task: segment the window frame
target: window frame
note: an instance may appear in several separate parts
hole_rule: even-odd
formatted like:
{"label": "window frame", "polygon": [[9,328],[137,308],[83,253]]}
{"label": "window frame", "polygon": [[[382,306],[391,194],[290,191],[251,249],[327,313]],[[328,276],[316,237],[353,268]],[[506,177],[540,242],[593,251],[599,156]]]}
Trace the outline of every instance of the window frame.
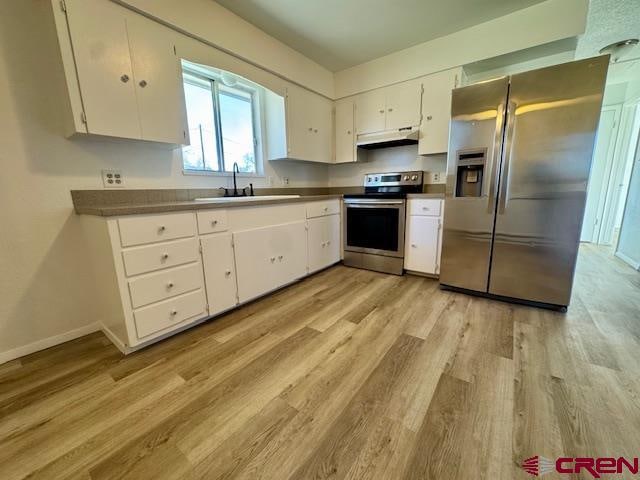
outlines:
{"label": "window frame", "polygon": [[[216,134],[217,170],[186,168],[184,164],[184,146],[181,150],[182,168],[184,175],[227,176],[232,176],[234,172],[225,170],[224,151],[222,132],[222,124],[220,115],[219,84],[223,82],[221,74],[213,71],[206,71],[204,67],[190,64],[183,61],[182,68],[183,83],[190,83],[196,86],[201,86],[206,83],[210,85],[212,98],[214,127]],[[253,141],[255,168],[255,172],[241,172],[235,175],[241,177],[264,177],[262,135],[261,126],[262,120],[261,97],[259,87],[243,82],[241,78],[237,77],[237,82],[228,88],[240,90],[249,94],[251,98]],[[196,81],[190,81],[193,77]]]}

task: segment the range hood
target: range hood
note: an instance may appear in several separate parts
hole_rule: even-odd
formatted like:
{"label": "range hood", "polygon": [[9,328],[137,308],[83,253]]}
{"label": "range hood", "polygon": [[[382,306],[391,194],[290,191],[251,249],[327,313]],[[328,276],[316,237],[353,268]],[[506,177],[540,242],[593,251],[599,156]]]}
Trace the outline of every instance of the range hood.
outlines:
{"label": "range hood", "polygon": [[357,135],[356,142],[357,147],[365,149],[373,149],[416,144],[418,143],[419,132],[418,128],[412,127],[398,129],[366,134]]}

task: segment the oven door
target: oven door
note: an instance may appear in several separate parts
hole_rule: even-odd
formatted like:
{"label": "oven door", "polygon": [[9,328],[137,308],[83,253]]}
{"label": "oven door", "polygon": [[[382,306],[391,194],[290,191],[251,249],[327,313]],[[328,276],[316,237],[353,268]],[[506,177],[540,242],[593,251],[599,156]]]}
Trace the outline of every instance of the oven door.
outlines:
{"label": "oven door", "polygon": [[344,226],[344,251],[367,253],[386,256],[399,257],[404,257],[405,207],[405,200],[361,199],[345,199],[343,216]]}

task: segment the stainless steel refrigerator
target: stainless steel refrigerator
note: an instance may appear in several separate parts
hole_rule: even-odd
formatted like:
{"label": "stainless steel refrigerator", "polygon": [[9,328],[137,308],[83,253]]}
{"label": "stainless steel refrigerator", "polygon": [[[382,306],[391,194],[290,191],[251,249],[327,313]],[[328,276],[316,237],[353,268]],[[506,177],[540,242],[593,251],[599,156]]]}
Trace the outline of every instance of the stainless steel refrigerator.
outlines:
{"label": "stainless steel refrigerator", "polygon": [[607,55],[514,75],[455,89],[452,95],[452,114],[448,160],[440,282],[442,286],[492,296],[563,309],[569,304],[577,255],[592,156],[609,60]]}

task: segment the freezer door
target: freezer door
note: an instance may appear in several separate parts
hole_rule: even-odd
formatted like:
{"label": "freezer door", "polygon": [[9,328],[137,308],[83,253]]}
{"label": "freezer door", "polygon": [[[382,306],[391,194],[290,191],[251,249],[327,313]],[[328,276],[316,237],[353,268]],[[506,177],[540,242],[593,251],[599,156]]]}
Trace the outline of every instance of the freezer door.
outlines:
{"label": "freezer door", "polygon": [[441,259],[440,284],[483,292],[487,292],[492,237],[497,193],[497,175],[500,168],[505,105],[508,89],[508,78],[503,78],[453,90],[452,97],[452,115],[448,156],[442,255]]}
{"label": "freezer door", "polygon": [[608,65],[608,55],[555,66],[512,76],[507,113],[503,166],[501,171],[489,290],[493,294],[561,306],[569,304],[584,211],[587,185]]}

